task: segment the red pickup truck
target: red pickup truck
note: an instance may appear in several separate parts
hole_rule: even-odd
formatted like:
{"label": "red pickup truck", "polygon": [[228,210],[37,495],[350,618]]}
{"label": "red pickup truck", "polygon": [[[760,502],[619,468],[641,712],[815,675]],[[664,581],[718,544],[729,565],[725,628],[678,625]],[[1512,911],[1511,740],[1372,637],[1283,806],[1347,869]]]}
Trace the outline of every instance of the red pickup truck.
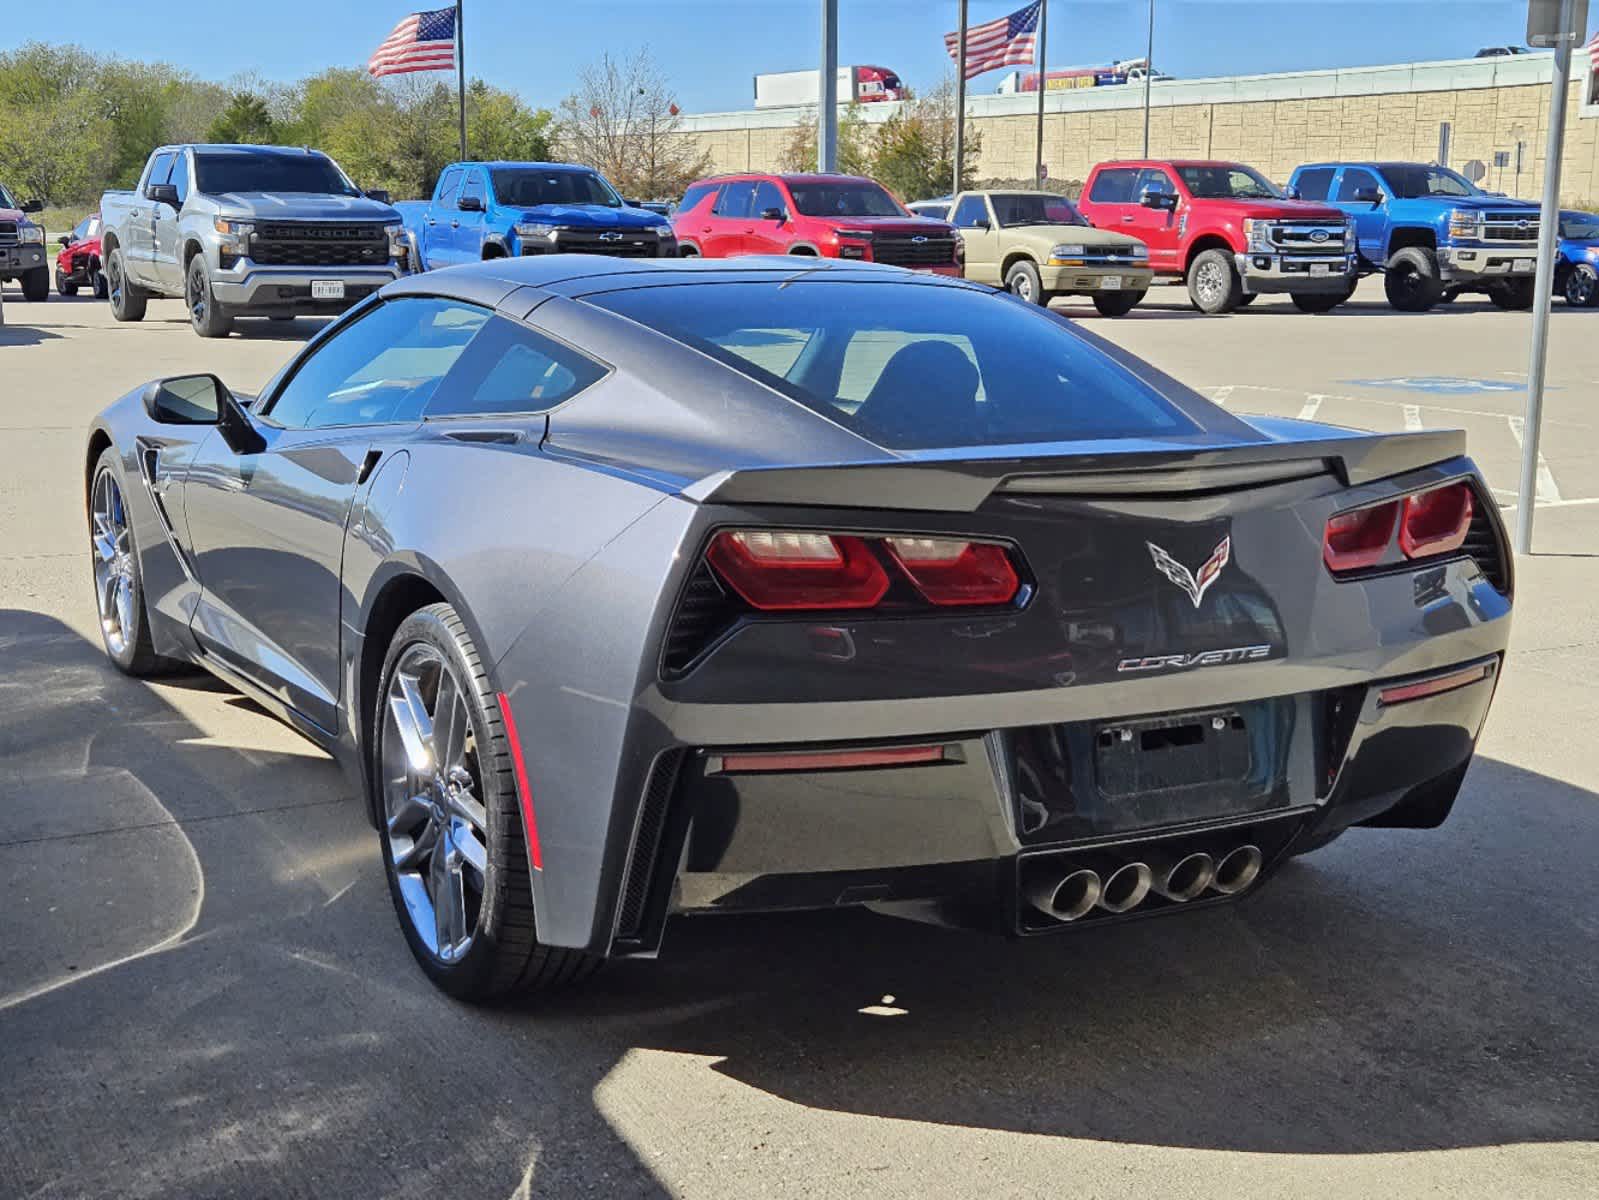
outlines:
{"label": "red pickup truck", "polygon": [[719,258],[745,254],[793,254],[878,262],[954,276],[960,275],[962,243],[948,222],[911,215],[881,184],[863,177],[826,174],[756,174],[731,175],[698,181],[689,187],[672,219],[681,255]]}
{"label": "red pickup truck", "polygon": [[1079,209],[1095,226],[1130,233],[1148,245],[1150,265],[1156,275],[1183,279],[1195,307],[1208,314],[1227,313],[1264,293],[1287,293],[1298,309],[1311,313],[1328,312],[1350,296],[1356,281],[1355,241],[1350,221],[1340,210],[1326,205],[1287,199],[1277,187],[1247,165],[1228,162],[1185,160],[1123,160],[1095,165],[1086,181]]}

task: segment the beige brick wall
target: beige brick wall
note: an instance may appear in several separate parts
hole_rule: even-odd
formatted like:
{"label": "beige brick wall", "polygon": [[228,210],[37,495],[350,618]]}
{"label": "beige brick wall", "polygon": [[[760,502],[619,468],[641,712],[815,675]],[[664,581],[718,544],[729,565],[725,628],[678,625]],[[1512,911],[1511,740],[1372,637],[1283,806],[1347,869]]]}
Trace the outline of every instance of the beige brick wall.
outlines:
{"label": "beige brick wall", "polygon": [[[1547,87],[1541,85],[1160,107],[1151,110],[1150,147],[1154,156],[1226,158],[1249,162],[1280,182],[1306,161],[1383,158],[1429,161],[1436,156],[1440,121],[1452,123],[1451,165],[1457,168],[1474,157],[1490,167],[1483,186],[1535,199],[1542,185]],[[1142,153],[1143,110],[1132,108],[1045,114],[1045,159],[1052,180],[1083,180],[1095,162]],[[1036,118],[1030,114],[971,118],[982,137],[976,172],[981,178],[1026,178],[1034,171]],[[777,169],[792,132],[784,127],[689,132],[710,153],[715,171]],[[1562,186],[1563,202],[1599,204],[1599,120],[1579,119],[1579,88],[1570,90]],[[1514,152],[1517,127],[1527,148],[1518,188],[1512,167],[1500,172],[1492,166],[1495,150]]]}

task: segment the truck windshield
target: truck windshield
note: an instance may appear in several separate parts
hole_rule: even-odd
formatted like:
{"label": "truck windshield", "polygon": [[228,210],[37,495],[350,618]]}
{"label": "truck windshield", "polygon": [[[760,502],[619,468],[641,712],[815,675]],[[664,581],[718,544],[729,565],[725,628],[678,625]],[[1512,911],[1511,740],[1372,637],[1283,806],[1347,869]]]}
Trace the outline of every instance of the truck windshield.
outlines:
{"label": "truck windshield", "polygon": [[9,192],[0,184],[0,208],[15,209],[20,207]]}
{"label": "truck windshield", "polygon": [[529,207],[548,204],[589,205],[615,208],[623,206],[623,201],[607,182],[598,174],[580,171],[557,171],[522,168],[497,168],[490,171],[495,196],[500,204],[512,206]]}
{"label": "truck windshield", "polygon": [[245,152],[214,153],[201,151],[195,154],[197,191],[211,195],[263,192],[322,194],[357,196],[362,194],[330,159],[318,154],[249,153]]}
{"label": "truck windshield", "polygon": [[1017,194],[994,194],[990,197],[998,224],[1003,228],[1036,225],[1083,225],[1087,223],[1066,197],[1033,193]]}
{"label": "truck windshield", "polygon": [[801,214],[818,217],[900,217],[908,215],[888,192],[879,185],[866,181],[856,182],[790,182],[789,189],[796,207]]}
{"label": "truck windshield", "polygon": [[1396,198],[1409,199],[1436,195],[1457,197],[1479,195],[1478,190],[1463,177],[1446,168],[1419,164],[1382,164],[1381,171]]}
{"label": "truck windshield", "polygon": [[1177,167],[1178,172],[1191,195],[1201,199],[1258,199],[1281,198],[1281,192],[1271,183],[1252,169],[1241,165],[1191,165]]}

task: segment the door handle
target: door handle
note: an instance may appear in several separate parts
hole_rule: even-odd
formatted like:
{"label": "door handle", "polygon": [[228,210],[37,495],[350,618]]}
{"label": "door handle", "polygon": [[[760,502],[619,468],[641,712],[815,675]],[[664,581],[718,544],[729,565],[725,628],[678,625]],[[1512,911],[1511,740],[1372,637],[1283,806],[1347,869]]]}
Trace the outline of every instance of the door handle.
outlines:
{"label": "door handle", "polygon": [[429,216],[426,220],[426,222],[429,226],[433,226],[437,223],[435,218]]}
{"label": "door handle", "polygon": [[374,470],[382,455],[381,451],[374,449],[367,452],[358,471],[356,482],[358,486],[366,481]]}
{"label": "door handle", "polygon": [[707,233],[712,232],[712,227],[708,226],[704,226],[701,231],[703,233]]}
{"label": "door handle", "polygon": [[1121,219],[1123,223],[1133,223],[1136,218],[1132,215],[1123,215]]}
{"label": "door handle", "polygon": [[130,216],[137,218],[143,216],[142,210],[136,209],[132,209],[130,212]]}
{"label": "door handle", "polygon": [[458,219],[452,219],[450,223],[451,228],[459,228],[460,223]]}

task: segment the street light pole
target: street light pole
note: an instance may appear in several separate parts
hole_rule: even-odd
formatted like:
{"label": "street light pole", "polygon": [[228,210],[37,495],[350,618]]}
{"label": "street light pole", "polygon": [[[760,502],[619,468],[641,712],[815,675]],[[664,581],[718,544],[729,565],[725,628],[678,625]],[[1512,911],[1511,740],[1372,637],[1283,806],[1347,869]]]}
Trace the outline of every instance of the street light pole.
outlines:
{"label": "street light pole", "polygon": [[958,195],[962,189],[964,154],[964,110],[966,91],[968,0],[958,0],[958,38],[956,72],[956,96],[953,156],[954,160],[954,177],[951,195]]}
{"label": "street light pole", "polygon": [[1145,81],[1143,115],[1143,156],[1147,159],[1150,152],[1150,91],[1152,80],[1153,39],[1154,35],[1155,0],[1149,0],[1148,19],[1148,32],[1145,63]]}
{"label": "street light pole", "polygon": [[822,0],[820,107],[817,138],[818,170],[822,172],[834,172],[837,168],[838,114],[837,77],[837,32],[838,0]]}
{"label": "street light pole", "polygon": [[1045,98],[1047,79],[1047,22],[1048,0],[1041,0],[1039,23],[1038,58],[1037,150],[1035,169],[1035,185],[1042,191],[1045,178],[1044,155],[1044,134]]}
{"label": "street light pole", "polygon": [[1515,551],[1519,554],[1530,554],[1537,492],[1538,464],[1555,246],[1560,213],[1559,202],[1561,163],[1573,42],[1582,32],[1572,30],[1574,0],[1560,0],[1559,37],[1555,44],[1544,177],[1533,302],[1533,319],[1522,449],[1523,454],[1517,496]]}

